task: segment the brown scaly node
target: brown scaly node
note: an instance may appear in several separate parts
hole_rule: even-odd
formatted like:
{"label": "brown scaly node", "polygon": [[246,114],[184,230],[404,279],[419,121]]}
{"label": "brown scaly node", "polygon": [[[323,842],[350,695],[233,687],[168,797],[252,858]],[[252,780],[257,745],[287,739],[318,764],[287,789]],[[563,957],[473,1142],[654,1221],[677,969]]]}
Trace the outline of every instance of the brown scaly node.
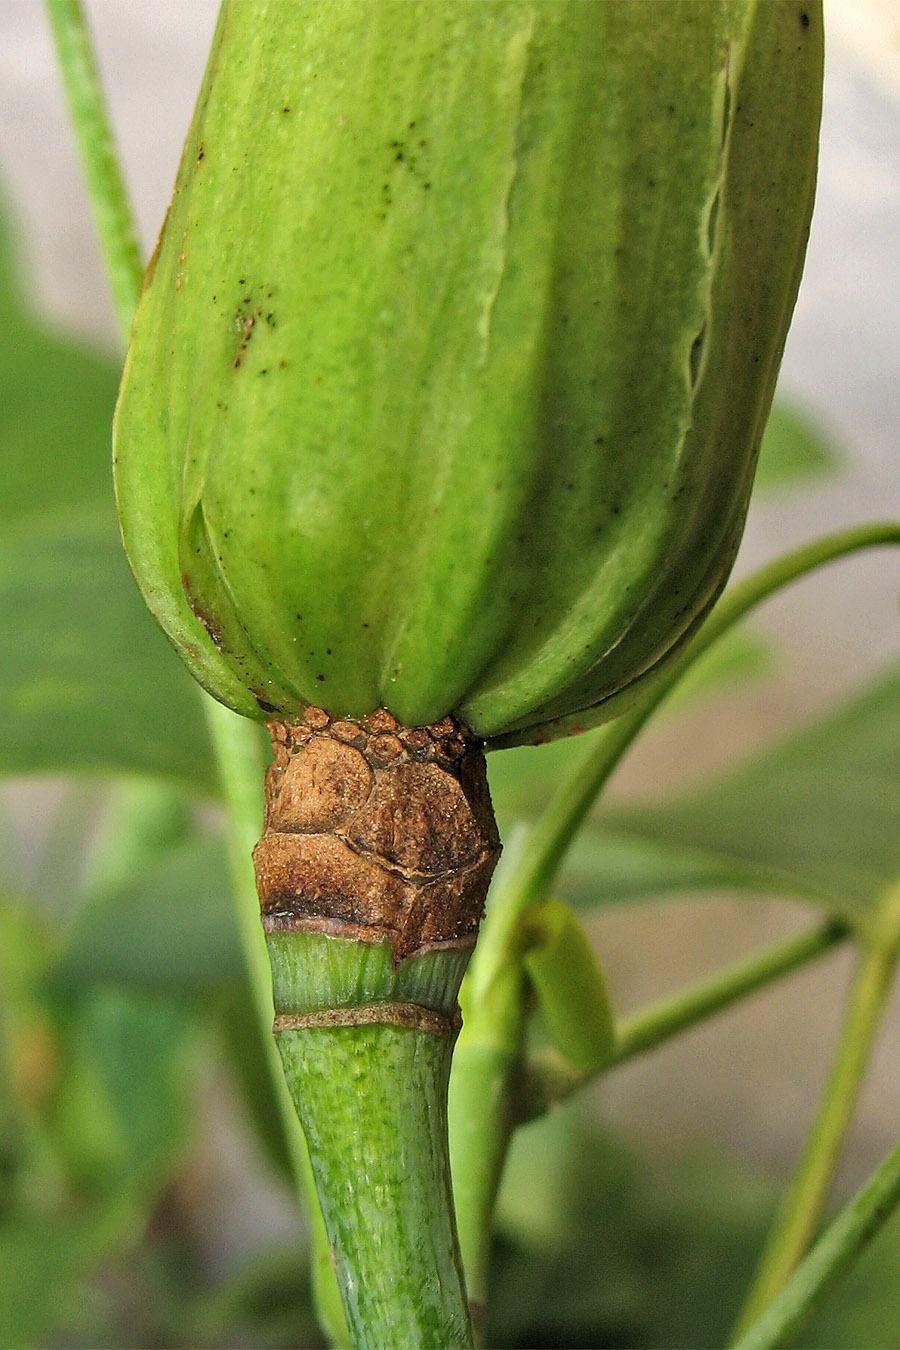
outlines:
{"label": "brown scaly node", "polygon": [[266,774],[264,834],[253,854],[265,930],[315,930],[367,941],[390,941],[396,963],[427,947],[474,942],[500,843],[489,795],[482,746],[465,725],[450,715],[425,727],[405,728],[383,708],[358,721],[334,718],[320,708],[308,705],[300,722],[269,722],[275,759]]}

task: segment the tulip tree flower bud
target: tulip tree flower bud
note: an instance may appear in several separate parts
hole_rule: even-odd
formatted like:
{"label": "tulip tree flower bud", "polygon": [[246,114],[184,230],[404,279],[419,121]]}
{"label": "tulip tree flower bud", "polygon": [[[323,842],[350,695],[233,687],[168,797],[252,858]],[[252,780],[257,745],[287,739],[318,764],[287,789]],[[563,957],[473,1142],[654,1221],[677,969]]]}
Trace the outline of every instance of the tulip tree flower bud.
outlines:
{"label": "tulip tree flower bud", "polygon": [[198,680],[222,702],[252,717],[295,719],[309,703],[354,718],[384,706],[410,728],[455,713],[485,741],[541,738],[612,715],[703,619],[725,582],[740,538],[757,453],[801,272],[813,195],[821,81],[821,23],[816,5],[772,0],[499,0],[495,3],[285,3],[247,0],[225,6],[165,226],[138,308],[116,419],[116,483],[125,545],[148,604]]}

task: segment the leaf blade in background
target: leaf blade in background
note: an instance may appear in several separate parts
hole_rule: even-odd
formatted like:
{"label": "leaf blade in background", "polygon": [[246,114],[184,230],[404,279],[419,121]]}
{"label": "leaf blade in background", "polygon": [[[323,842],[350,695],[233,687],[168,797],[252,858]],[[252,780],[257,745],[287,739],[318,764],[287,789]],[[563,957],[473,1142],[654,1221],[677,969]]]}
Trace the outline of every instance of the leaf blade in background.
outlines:
{"label": "leaf blade in background", "polygon": [[[509,836],[517,821],[532,818],[549,803],[560,781],[588,752],[592,738],[603,734],[603,725],[583,733],[561,738],[539,746],[522,745],[489,754],[487,761],[491,795],[502,838]],[[661,713],[680,712],[688,704],[695,704],[708,694],[770,673],[776,661],[770,642],[746,622],[728,633],[697,659],[666,700]]]}
{"label": "leaf blade in background", "polygon": [[148,615],[125,562],[118,535],[111,472],[111,424],[118,380],[117,362],[84,344],[54,332],[29,314],[16,281],[13,254],[0,209],[0,315],[14,340],[0,346],[0,460],[3,470],[0,523],[0,774],[92,770],[162,775],[206,794],[215,789],[211,750],[190,679]]}
{"label": "leaf blade in background", "polygon": [[762,440],[755,482],[755,491],[771,493],[805,485],[810,481],[833,475],[840,466],[840,454],[828,433],[806,413],[790,403],[775,398]]}
{"label": "leaf blade in background", "polygon": [[0,773],[101,771],[151,774],[173,779],[196,792],[216,791],[211,747],[188,676],[143,608],[118,542],[114,521],[87,510],[47,519],[34,519],[0,531],[0,658]]}
{"label": "leaf blade in background", "polygon": [[790,894],[815,901],[854,924],[865,923],[885,888],[900,872],[900,669],[893,668],[847,703],[682,797],[663,803],[642,803],[640,808],[605,804],[585,830],[585,845],[576,857],[582,898],[593,866],[596,883],[603,886],[606,865],[617,857],[620,875],[629,877],[629,898],[657,896],[666,889],[667,865],[675,890],[698,883]]}
{"label": "leaf blade in background", "polygon": [[217,836],[194,836],[166,851],[131,882],[87,900],[80,908],[51,974],[54,987],[68,989],[104,983],[130,988],[188,996],[231,987],[245,980],[244,962],[231,894],[231,883],[222,840]]}

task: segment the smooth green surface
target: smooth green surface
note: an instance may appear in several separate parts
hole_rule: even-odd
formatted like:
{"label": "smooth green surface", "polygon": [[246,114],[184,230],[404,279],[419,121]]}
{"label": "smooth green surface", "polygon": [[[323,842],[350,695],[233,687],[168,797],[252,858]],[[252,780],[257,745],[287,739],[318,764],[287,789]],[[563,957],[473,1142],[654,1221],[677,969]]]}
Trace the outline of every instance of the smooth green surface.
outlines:
{"label": "smooth green surface", "polygon": [[472,949],[468,948],[427,951],[394,965],[390,942],[367,942],[312,932],[274,932],[267,934],[276,1012],[300,1013],[386,1001],[406,1001],[450,1015],[454,1014],[460,984]]}
{"label": "smooth green surface", "polygon": [[[355,1026],[275,1029],[285,1075],[304,1132],[353,1346],[462,1347],[471,1343],[471,1329],[456,1232],[448,1157],[447,1094],[454,1035],[416,1028],[371,1023]],[[405,1002],[452,1017],[469,952],[465,949],[429,950],[394,966],[389,943],[367,943],[324,933],[283,931],[267,934],[276,1013],[297,1015],[334,1009],[343,1012],[375,1003]]]}
{"label": "smooth green surface", "polygon": [[147,600],[199,680],[237,710],[259,717],[259,702],[290,712],[309,700],[357,716],[383,703],[411,726],[458,709],[486,737],[554,719],[612,696],[677,645],[718,593],[733,559],[801,265],[813,188],[821,70],[821,12],[817,5],[689,0],[657,5],[556,3],[308,5],[247,0],[224,7],[161,245],[142,297],[117,414],[117,488],[127,550]]}
{"label": "smooth green surface", "polygon": [[446,1100],[452,1041],[428,1031],[378,1025],[281,1031],[277,1037],[287,1077],[305,1133],[354,1345],[379,1350],[389,1346],[431,1348],[471,1346],[471,1330],[453,1213],[447,1145]]}
{"label": "smooth green surface", "polygon": [[552,1043],[562,1056],[576,1068],[586,1072],[596,1070],[610,1059],[614,1050],[616,1037],[613,1014],[606,983],[581,922],[563,902],[555,899],[538,903],[529,910],[522,925],[522,937],[526,947],[523,958],[524,969],[533,988]]}

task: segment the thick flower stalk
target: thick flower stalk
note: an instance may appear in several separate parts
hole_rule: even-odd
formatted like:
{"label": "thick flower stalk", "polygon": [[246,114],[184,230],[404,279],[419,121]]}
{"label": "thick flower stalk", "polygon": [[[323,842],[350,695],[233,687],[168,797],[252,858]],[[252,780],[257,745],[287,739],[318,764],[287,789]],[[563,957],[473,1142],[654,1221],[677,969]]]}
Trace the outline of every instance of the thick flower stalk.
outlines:
{"label": "thick flower stalk", "polygon": [[116,484],[125,546],[146,601],[199,683],[237,712],[271,723],[275,755],[256,867],[275,980],[279,1041],[308,1137],[352,1329],[360,1343],[458,1343],[469,1335],[448,1189],[444,1105],[456,994],[496,853],[481,748],[544,739],[616,715],[660,674],[710,610],[732,567],[804,254],[813,196],[821,85],[821,8],[792,0],[455,0],[441,5],[418,0],[225,0],[166,224],[138,306],[115,425]]}

